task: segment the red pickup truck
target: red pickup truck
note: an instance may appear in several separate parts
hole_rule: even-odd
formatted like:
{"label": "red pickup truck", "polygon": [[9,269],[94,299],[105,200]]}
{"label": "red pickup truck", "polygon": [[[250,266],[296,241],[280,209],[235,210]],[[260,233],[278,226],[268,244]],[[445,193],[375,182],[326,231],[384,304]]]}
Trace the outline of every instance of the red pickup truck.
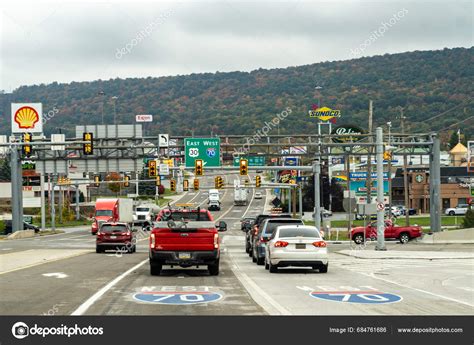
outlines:
{"label": "red pickup truck", "polygon": [[[385,239],[398,239],[403,244],[407,243],[411,239],[417,238],[422,236],[422,228],[419,226],[400,226],[394,225],[392,221],[388,220],[385,220],[385,225],[384,234]],[[364,242],[364,227],[356,227],[351,229],[351,233],[350,234],[351,238],[356,244],[360,244]],[[365,239],[377,239],[377,222],[371,222],[365,229]]]}
{"label": "red pickup truck", "polygon": [[160,275],[163,265],[176,265],[182,267],[187,267],[203,265],[207,265],[210,275],[219,275],[220,244],[218,231],[226,231],[227,227],[226,223],[221,221],[216,224],[212,221],[194,221],[184,222],[177,220],[170,219],[167,221],[160,221],[155,223],[150,235],[149,252],[150,271],[151,275]]}

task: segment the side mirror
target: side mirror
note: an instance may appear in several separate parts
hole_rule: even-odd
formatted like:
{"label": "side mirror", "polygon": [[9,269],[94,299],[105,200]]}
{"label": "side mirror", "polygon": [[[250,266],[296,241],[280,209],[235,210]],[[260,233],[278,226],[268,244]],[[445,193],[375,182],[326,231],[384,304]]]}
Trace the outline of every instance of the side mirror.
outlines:
{"label": "side mirror", "polygon": [[217,227],[219,232],[227,231],[227,224],[223,221],[218,221],[220,222],[216,223],[216,229]]}

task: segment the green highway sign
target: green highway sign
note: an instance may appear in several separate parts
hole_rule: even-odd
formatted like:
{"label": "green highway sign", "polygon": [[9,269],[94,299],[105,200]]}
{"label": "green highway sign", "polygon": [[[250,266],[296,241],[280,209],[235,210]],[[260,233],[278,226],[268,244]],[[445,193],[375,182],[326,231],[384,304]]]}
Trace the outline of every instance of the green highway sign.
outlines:
{"label": "green highway sign", "polygon": [[185,144],[185,167],[194,167],[195,161],[197,159],[201,159],[204,163],[204,167],[221,167],[220,156],[220,138],[185,138],[184,142]]}
{"label": "green highway sign", "polygon": [[243,157],[238,157],[233,159],[233,166],[237,167],[238,166],[240,165],[240,159],[247,159],[248,161],[248,165],[251,166],[264,166],[265,164],[265,156],[250,156],[246,157],[242,156]]}

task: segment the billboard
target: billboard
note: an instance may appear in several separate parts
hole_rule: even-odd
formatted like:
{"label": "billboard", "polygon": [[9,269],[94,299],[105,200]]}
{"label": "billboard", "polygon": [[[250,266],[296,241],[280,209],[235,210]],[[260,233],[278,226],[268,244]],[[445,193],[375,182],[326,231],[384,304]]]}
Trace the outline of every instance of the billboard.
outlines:
{"label": "billboard", "polygon": [[43,124],[42,103],[11,103],[11,123],[12,133],[42,133],[43,129]]}

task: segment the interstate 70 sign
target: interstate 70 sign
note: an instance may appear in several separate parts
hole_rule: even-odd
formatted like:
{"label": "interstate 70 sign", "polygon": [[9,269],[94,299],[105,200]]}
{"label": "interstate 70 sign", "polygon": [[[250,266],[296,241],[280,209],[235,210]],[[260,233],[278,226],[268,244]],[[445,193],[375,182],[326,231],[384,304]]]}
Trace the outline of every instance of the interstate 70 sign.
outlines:
{"label": "interstate 70 sign", "polygon": [[203,160],[205,167],[220,167],[220,138],[184,138],[185,154],[185,167],[194,167],[195,161],[197,159]]}

